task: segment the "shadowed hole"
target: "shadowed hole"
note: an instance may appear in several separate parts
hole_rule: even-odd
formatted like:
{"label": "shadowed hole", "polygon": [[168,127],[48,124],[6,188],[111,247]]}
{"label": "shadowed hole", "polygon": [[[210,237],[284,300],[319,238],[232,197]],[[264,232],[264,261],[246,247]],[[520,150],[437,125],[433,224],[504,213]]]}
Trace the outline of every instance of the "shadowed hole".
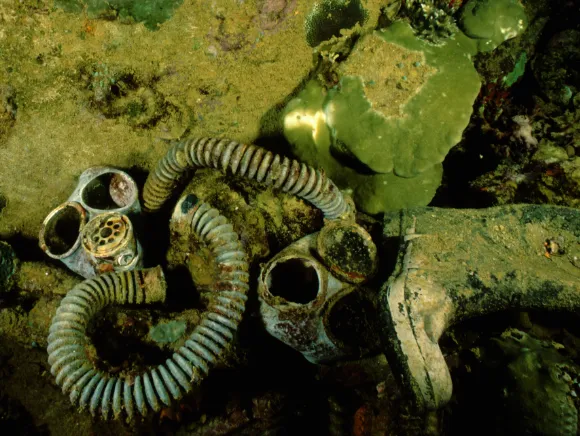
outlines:
{"label": "shadowed hole", "polygon": [[283,298],[288,301],[303,304],[305,304],[313,300],[317,297],[320,285],[316,269],[300,259],[291,259],[278,263],[270,272],[266,280],[270,292],[273,296]]}
{"label": "shadowed hole", "polygon": [[[109,172],[96,177],[87,184],[83,190],[81,196],[85,204],[91,208],[105,210],[112,210],[125,207],[131,204],[136,194],[134,184],[125,176],[119,173]],[[106,225],[113,226],[113,221],[108,221]]]}
{"label": "shadowed hole", "polygon": [[60,255],[65,253],[72,249],[79,236],[79,230],[82,218],[78,210],[71,205],[64,207],[55,214],[46,225],[44,236],[45,243],[50,253],[54,255]]}

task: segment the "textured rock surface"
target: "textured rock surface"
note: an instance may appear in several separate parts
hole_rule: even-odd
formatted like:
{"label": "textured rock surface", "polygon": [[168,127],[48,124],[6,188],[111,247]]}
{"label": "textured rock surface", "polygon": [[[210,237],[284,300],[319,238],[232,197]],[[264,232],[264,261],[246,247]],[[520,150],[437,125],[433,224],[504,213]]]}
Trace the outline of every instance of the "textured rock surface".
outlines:
{"label": "textured rock surface", "polygon": [[252,1],[236,3],[220,0],[201,6],[196,2],[185,2],[155,31],[149,30],[142,22],[130,24],[125,20],[97,19],[87,11],[67,12],[53,6],[53,1],[0,2],[0,106],[0,199],[0,238],[19,232],[28,237],[37,237],[41,223],[48,212],[66,199],[76,184],[77,177],[89,166],[106,165],[147,170],[168,150],[164,140],[177,139],[187,134],[211,136],[224,135],[246,143],[255,140],[268,123],[265,114],[294,90],[312,66],[312,50],[305,39],[305,15],[312,5],[310,1]]}

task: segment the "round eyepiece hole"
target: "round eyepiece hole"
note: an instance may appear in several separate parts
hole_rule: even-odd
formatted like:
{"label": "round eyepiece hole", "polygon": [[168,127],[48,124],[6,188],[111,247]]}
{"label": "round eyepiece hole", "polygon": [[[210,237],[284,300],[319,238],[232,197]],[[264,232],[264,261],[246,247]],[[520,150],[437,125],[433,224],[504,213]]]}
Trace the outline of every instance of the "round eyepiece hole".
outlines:
{"label": "round eyepiece hole", "polygon": [[318,274],[315,268],[302,259],[289,259],[276,264],[267,277],[267,282],[270,293],[274,296],[283,298],[288,301],[301,304],[305,304],[314,300],[317,296],[319,291],[320,285]]}
{"label": "round eyepiece hole", "polygon": [[80,233],[84,224],[84,216],[81,210],[71,203],[62,205],[53,211],[45,220],[43,224],[43,229],[41,233],[41,242],[46,248],[46,252],[52,257],[59,258],[68,255],[78,242],[80,244]]}

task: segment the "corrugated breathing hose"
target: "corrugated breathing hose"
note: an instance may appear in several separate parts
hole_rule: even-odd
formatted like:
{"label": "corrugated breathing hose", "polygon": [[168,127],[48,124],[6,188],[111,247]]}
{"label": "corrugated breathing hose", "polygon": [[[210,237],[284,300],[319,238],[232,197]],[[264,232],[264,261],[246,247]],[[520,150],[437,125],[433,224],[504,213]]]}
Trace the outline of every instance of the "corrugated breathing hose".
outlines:
{"label": "corrugated breathing hose", "polygon": [[144,207],[146,211],[153,212],[159,210],[171,195],[177,180],[188,170],[209,167],[258,181],[298,196],[308,201],[323,212],[324,216],[329,219],[336,219],[351,213],[349,205],[336,185],[321,171],[294,160],[275,154],[255,145],[248,145],[225,139],[207,138],[190,138],[174,144],[149,175],[144,188]]}
{"label": "corrugated breathing hose", "polygon": [[63,393],[69,394],[72,404],[84,408],[88,407],[93,416],[99,412],[104,419],[108,419],[111,412],[116,419],[124,412],[129,419],[133,418],[136,410],[144,416],[151,410],[159,411],[163,404],[168,405],[193,389],[216,363],[233,338],[244,311],[249,279],[247,257],[232,225],[216,210],[204,203],[191,203],[185,217],[191,220],[191,229],[212,251],[220,275],[211,288],[210,302],[200,321],[183,346],[164,363],[133,377],[112,376],[97,368],[87,355],[86,345],[90,342],[85,333],[90,319],[105,306],[116,304],[145,304],[164,301],[166,285],[161,267],[129,272],[105,274],[85,281],[74,287],[63,299],[52,322],[48,339],[49,363],[57,384],[62,387]]}

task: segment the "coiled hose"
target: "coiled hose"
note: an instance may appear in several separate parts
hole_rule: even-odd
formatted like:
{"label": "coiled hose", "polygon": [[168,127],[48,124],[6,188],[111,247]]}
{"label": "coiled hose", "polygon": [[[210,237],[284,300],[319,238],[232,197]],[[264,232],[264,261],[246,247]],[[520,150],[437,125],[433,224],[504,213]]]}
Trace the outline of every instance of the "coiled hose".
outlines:
{"label": "coiled hose", "polygon": [[165,283],[161,267],[121,273],[109,273],[84,281],[69,291],[61,303],[50,327],[48,341],[49,364],[57,383],[65,394],[69,394],[71,403],[82,409],[88,407],[93,416],[100,412],[103,419],[108,419],[111,411],[116,419],[124,412],[132,420],[136,410],[145,417],[149,410],[159,411],[163,404],[168,405],[193,389],[215,364],[233,338],[244,311],[249,279],[247,257],[232,225],[215,209],[204,203],[200,202],[191,206],[186,215],[191,221],[191,230],[211,249],[219,270],[219,277],[211,288],[210,302],[199,323],[183,346],[164,363],[135,377],[119,377],[109,375],[97,368],[87,355],[86,348],[89,342],[85,334],[90,319],[104,307],[114,304],[144,304],[165,301]]}
{"label": "coiled hose", "polygon": [[350,213],[350,208],[337,186],[321,171],[294,160],[275,154],[255,145],[248,145],[224,139],[208,138],[190,138],[174,144],[149,175],[144,188],[144,210],[151,212],[158,211],[171,195],[178,178],[187,170],[209,167],[265,183],[306,200],[321,210],[327,219],[336,219]]}

